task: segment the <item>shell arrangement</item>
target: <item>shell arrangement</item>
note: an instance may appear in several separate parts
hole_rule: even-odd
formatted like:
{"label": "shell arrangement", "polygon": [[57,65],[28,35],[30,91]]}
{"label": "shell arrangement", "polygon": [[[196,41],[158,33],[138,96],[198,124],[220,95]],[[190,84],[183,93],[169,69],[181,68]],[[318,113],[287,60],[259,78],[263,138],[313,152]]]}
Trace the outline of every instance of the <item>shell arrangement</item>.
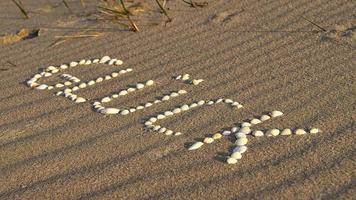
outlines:
{"label": "shell arrangement", "polygon": [[[85,66],[93,64],[103,64],[111,66],[121,66],[124,61],[106,56],[101,58],[89,59],[83,59],[79,61],[75,61],[57,66],[50,66],[46,68],[41,72],[34,75],[25,83],[30,87],[39,90],[48,90],[61,89],[55,93],[58,96],[63,96],[76,103],[86,102],[89,100],[73,93],[88,86],[89,87],[101,82],[111,80],[134,70],[131,68],[121,69],[86,82],[81,82],[81,79],[70,74],[62,72],[68,69],[80,66]],[[213,143],[221,139],[225,136],[234,135],[236,139],[235,143],[235,147],[226,159],[227,164],[235,164],[241,159],[243,154],[247,151],[248,137],[260,137],[265,136],[269,137],[294,135],[315,134],[321,131],[317,128],[313,128],[306,130],[302,128],[293,129],[287,128],[281,130],[276,128],[265,130],[258,130],[253,128],[253,126],[283,115],[281,111],[276,110],[271,112],[267,115],[265,114],[247,121],[241,123],[237,126],[232,127],[228,130],[223,130],[204,138],[202,141],[197,141],[187,149],[190,151],[198,149],[207,144]],[[110,102],[114,99],[128,95],[136,91],[139,91],[156,84],[154,80],[148,80],[143,82],[139,82],[132,86],[116,92],[95,101],[91,101],[92,106],[96,112],[107,115],[126,115],[172,99],[188,93],[185,89],[177,90],[161,96],[156,99],[134,107],[126,108],[105,107],[103,104]],[[243,108],[243,105],[238,102],[231,99],[223,98],[212,100],[201,100],[187,104],[181,105],[162,112],[150,118],[144,122],[145,128],[168,136],[178,136],[183,134],[177,130],[172,130],[167,127],[164,127],[158,124],[159,121],[172,116],[205,106],[212,106],[221,103],[225,104],[236,110]],[[191,79],[189,74],[174,76],[174,80],[180,80],[191,85],[196,86],[203,82],[203,79]],[[51,85],[39,83],[39,80],[44,77],[50,77],[57,73],[61,73],[60,78],[64,81]]]}

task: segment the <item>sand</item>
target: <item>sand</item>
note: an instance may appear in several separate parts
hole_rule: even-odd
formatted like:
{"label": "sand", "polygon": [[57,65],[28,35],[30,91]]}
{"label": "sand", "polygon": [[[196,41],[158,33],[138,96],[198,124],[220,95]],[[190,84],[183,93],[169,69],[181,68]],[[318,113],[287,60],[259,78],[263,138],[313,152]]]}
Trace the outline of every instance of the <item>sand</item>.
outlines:
{"label": "sand", "polygon": [[[138,21],[141,32],[136,33],[114,24],[89,21],[83,16],[75,16],[83,11],[78,1],[68,1],[74,13],[70,13],[63,5],[51,6],[60,1],[29,0],[23,2],[27,9],[34,11],[28,20],[24,20],[20,12],[11,1],[0,1],[0,34],[14,34],[24,28],[41,29],[40,36],[0,47],[0,199],[350,199],[355,195],[354,166],[355,150],[354,85],[355,61],[355,2],[345,0],[333,1],[288,1],[226,0],[210,1],[207,7],[195,9],[176,0],[168,4],[173,22],[154,26]],[[124,62],[123,67],[132,67],[134,72],[77,92],[90,99],[88,103],[76,104],[63,97],[54,96],[53,91],[38,91],[28,87],[23,83],[42,68],[78,60],[100,57],[106,55],[121,58]],[[273,128],[302,128],[317,127],[324,132],[314,135],[249,138],[248,151],[236,165],[227,165],[225,161],[233,146],[233,136],[195,151],[188,151],[187,147],[195,141],[215,132],[271,110],[282,110],[286,115],[257,127],[262,129]],[[90,102],[133,84],[150,79],[157,81],[158,85],[106,104],[114,106],[135,106],[177,89],[186,89],[189,94],[126,116],[106,116],[93,111]],[[236,112],[223,104],[186,113],[160,122],[166,126],[186,133],[177,138],[143,130],[143,121],[148,117],[176,106],[202,99],[212,99],[221,97],[230,98],[242,103],[244,108]],[[112,71],[111,67],[89,66],[85,68],[69,69],[70,73],[86,81]],[[86,30],[105,33],[101,37],[78,39],[52,46],[58,36]],[[181,82],[173,81],[172,77],[184,73],[206,80],[196,87]],[[93,9],[95,2],[87,2],[87,10]],[[321,26],[325,31],[307,21],[303,17]]]}

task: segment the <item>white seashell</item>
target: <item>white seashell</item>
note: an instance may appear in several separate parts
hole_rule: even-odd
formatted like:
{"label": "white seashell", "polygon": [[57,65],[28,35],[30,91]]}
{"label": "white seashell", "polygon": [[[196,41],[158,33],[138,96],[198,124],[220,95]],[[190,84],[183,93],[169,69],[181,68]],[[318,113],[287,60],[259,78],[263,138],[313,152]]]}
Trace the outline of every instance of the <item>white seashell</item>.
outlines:
{"label": "white seashell", "polygon": [[181,132],[177,132],[173,135],[176,136],[178,136],[182,134]]}
{"label": "white seashell", "polygon": [[59,69],[54,69],[50,71],[52,72],[50,73],[53,73],[54,74],[59,72]]}
{"label": "white seashell", "polygon": [[100,63],[104,63],[108,62],[111,58],[109,56],[105,56],[101,58],[99,62]]}
{"label": "white seashell", "polygon": [[173,112],[169,111],[165,111],[164,114],[166,116],[170,116],[174,114]]}
{"label": "white seashell", "polygon": [[58,68],[63,69],[67,69],[69,67],[67,65],[63,64]]}
{"label": "white seashell", "polygon": [[48,85],[44,84],[40,84],[42,85],[38,85],[37,87],[34,87],[39,90],[44,90],[48,88]]}
{"label": "white seashell", "polygon": [[96,109],[96,113],[97,112],[101,113],[102,111],[102,110],[106,109],[104,107],[100,106],[99,105]]}
{"label": "white seashell", "polygon": [[255,118],[251,120],[250,123],[255,125],[261,123],[262,121],[256,118]]}
{"label": "white seashell", "polygon": [[128,91],[127,90],[123,90],[119,92],[119,96],[123,96],[128,94]]}
{"label": "white seashell", "polygon": [[125,70],[121,70],[120,69],[119,74],[124,74],[128,72]]}
{"label": "white seashell", "polygon": [[57,88],[61,88],[65,86],[64,85],[60,83],[58,83],[54,86]]}
{"label": "white seashell", "polygon": [[70,62],[69,66],[71,67],[75,67],[80,63],[76,62],[72,61],[74,62]]}
{"label": "white seashell", "polygon": [[145,85],[146,83],[146,86],[150,86],[154,84],[154,81],[153,80],[150,80],[146,81]]}
{"label": "white seashell", "polygon": [[241,125],[241,127],[251,127],[251,124],[248,122],[243,122]]}
{"label": "white seashell", "polygon": [[73,90],[69,88],[65,88],[67,89],[64,89],[64,93],[71,93],[72,91]]}
{"label": "white seashell", "polygon": [[84,65],[86,61],[87,60],[83,59],[79,61],[80,66],[81,65]]}
{"label": "white seashell", "polygon": [[233,133],[237,132],[240,128],[238,127],[233,127],[231,130],[232,134]]}
{"label": "white seashell", "polygon": [[176,92],[173,92],[169,95],[172,97],[176,97],[180,95]]}
{"label": "white seashell", "polygon": [[115,65],[122,65],[123,63],[123,61],[121,60],[116,60],[115,63]]}
{"label": "white seashell", "polygon": [[95,81],[93,80],[91,80],[86,84],[90,86],[95,84]]}
{"label": "white seashell", "polygon": [[98,78],[94,81],[97,82],[98,82],[98,83],[103,81],[104,79],[101,77]]}
{"label": "white seashell", "polygon": [[168,95],[166,95],[162,97],[162,101],[166,101],[170,99],[170,96]]}
{"label": "white seashell", "polygon": [[242,137],[244,138],[240,138],[236,140],[235,144],[240,145],[238,146],[243,146],[247,144],[248,140],[249,139]]}
{"label": "white seashell", "polygon": [[137,110],[141,110],[144,109],[144,106],[141,105],[136,107]]}
{"label": "white seashell", "polygon": [[159,114],[158,116],[157,114],[157,119],[163,119],[167,117],[165,115]]}
{"label": "white seashell", "polygon": [[105,97],[101,99],[102,104],[103,103],[110,102],[111,100],[111,98],[109,97]]}
{"label": "white seashell", "polygon": [[263,132],[259,130],[256,130],[252,132],[252,135],[256,137],[260,137],[265,135],[264,134]]}
{"label": "white seashell", "polygon": [[302,135],[306,134],[306,131],[303,129],[297,129],[297,131],[296,129],[294,133],[297,135]]}
{"label": "white seashell", "polygon": [[265,121],[271,118],[269,115],[262,115],[260,119],[261,121]]}
{"label": "white seashell", "polygon": [[118,98],[119,96],[119,94],[115,94],[117,93],[111,95],[113,96],[110,97],[114,98]]}
{"label": "white seashell", "polygon": [[113,58],[115,59],[111,59],[108,63],[108,65],[114,65],[112,64],[116,63],[117,59]]}
{"label": "white seashell", "polygon": [[71,94],[70,94],[68,98],[73,101],[77,99],[77,95]]}
{"label": "white seashell", "polygon": [[191,103],[193,104],[189,105],[189,108],[194,108],[198,106],[198,104],[196,103]]}
{"label": "white seashell", "polygon": [[230,157],[227,158],[227,163],[230,164],[236,164],[237,163],[237,159]]}
{"label": "white seashell", "polygon": [[57,69],[57,68],[53,66],[50,66],[46,68],[46,71],[51,71]]}
{"label": "white seashell", "polygon": [[223,136],[223,135],[219,133],[216,133],[211,137],[215,140],[217,140],[222,138]]}
{"label": "white seashell", "polygon": [[80,82],[80,79],[79,79],[75,77],[74,77],[70,80],[76,83]]}
{"label": "white seashell", "polygon": [[136,111],[136,109],[135,108],[131,108],[128,110],[132,113]]}
{"label": "white seashell", "polygon": [[52,86],[48,86],[48,88],[46,89],[51,90],[55,88]]}
{"label": "white seashell", "polygon": [[174,78],[177,80],[178,80],[182,78],[182,75],[179,75]]}
{"label": "white seashell", "polygon": [[207,138],[204,138],[203,142],[207,144],[209,144],[213,142],[214,140],[214,139],[210,137],[205,137]]}
{"label": "white seashell", "polygon": [[186,104],[182,106],[181,105],[181,110],[184,111],[185,111],[189,110],[189,106]]}
{"label": "white seashell", "polygon": [[153,103],[156,104],[162,102],[162,101],[157,99],[156,101],[155,99]]}
{"label": "white seashell", "polygon": [[182,76],[182,80],[187,80],[191,77],[190,76],[189,74],[185,74]]}
{"label": "white seashell", "polygon": [[291,135],[292,133],[291,129],[285,129],[281,131],[280,135]]}
{"label": "white seashell", "polygon": [[207,102],[207,105],[213,105],[214,103],[214,101],[211,101],[211,100]]}
{"label": "white seashell", "polygon": [[58,91],[56,94],[56,96],[59,96],[63,94],[63,91]]}
{"label": "white seashell", "polygon": [[241,145],[242,146],[238,146],[233,149],[233,152],[239,152],[241,154],[247,151],[247,146]]}
{"label": "white seashell", "polygon": [[220,103],[224,100],[221,98],[219,99],[218,99],[214,102],[216,103]]}
{"label": "white seashell", "polygon": [[204,81],[203,79],[194,79],[192,82],[193,85],[197,85]]}
{"label": "white seashell", "polygon": [[72,89],[72,91],[76,91],[80,89],[78,86],[74,86]]}
{"label": "white seashell", "polygon": [[46,72],[44,73],[44,77],[48,77],[52,76],[52,73]]}
{"label": "white seashell", "polygon": [[233,152],[230,157],[236,159],[237,159],[237,160],[242,158],[242,154],[239,152]]}
{"label": "white seashell", "polygon": [[43,76],[39,74],[35,74],[33,77],[33,79],[38,79],[42,77]]}
{"label": "white seashell", "polygon": [[134,70],[132,68],[128,68],[127,67],[126,72],[132,72]]}
{"label": "white seashell", "polygon": [[247,134],[251,133],[251,131],[250,127],[245,126],[247,127],[243,127],[238,131],[243,133],[245,134]]}
{"label": "white seashell", "polygon": [[136,91],[136,88],[128,88],[127,90],[128,92],[132,92]]}
{"label": "white seashell", "polygon": [[238,105],[237,106],[238,109],[243,108],[243,105],[240,104]]}
{"label": "white seashell", "polygon": [[145,107],[149,107],[153,105],[152,103],[148,102],[145,104]]}
{"label": "white seashell", "polygon": [[105,80],[109,80],[113,78],[109,75],[107,75],[104,77]]}
{"label": "white seashell", "polygon": [[188,92],[185,90],[179,90],[178,93],[181,94],[186,94]]}
{"label": "white seashell", "polygon": [[141,83],[138,83],[136,86],[137,89],[141,89],[145,87],[145,85]]}
{"label": "white seashell", "polygon": [[120,74],[116,72],[112,72],[114,73],[111,73],[111,76],[115,78],[116,77]]}
{"label": "white seashell", "polygon": [[82,97],[78,97],[75,101],[77,103],[81,103],[86,101],[86,99]]}
{"label": "white seashell", "polygon": [[123,110],[119,113],[122,115],[126,115],[130,113],[130,111],[128,110]]}
{"label": "white seashell", "polygon": [[173,131],[171,130],[166,130],[165,135],[172,135],[173,133]]}
{"label": "white seashell", "polygon": [[242,138],[246,137],[246,134],[242,132],[237,132],[235,135],[238,140],[238,138]]}
{"label": "white seashell", "polygon": [[229,103],[229,104],[233,103],[233,100],[229,99],[225,99],[224,101],[225,103]]}
{"label": "white seashell", "polygon": [[87,60],[85,63],[85,65],[89,65],[93,62],[91,60]]}
{"label": "white seashell", "polygon": [[160,133],[162,133],[166,132],[167,128],[163,127],[162,127],[157,131]]}
{"label": "white seashell", "polygon": [[271,129],[266,131],[266,136],[270,137],[271,136],[278,136],[280,134],[280,130],[278,129]]}
{"label": "white seashell", "polygon": [[320,130],[316,128],[311,128],[313,129],[310,129],[309,133],[314,134],[321,132],[320,131]]}
{"label": "white seashell", "polygon": [[152,122],[148,121],[147,121],[143,124],[147,126],[152,125]]}
{"label": "white seashell", "polygon": [[106,114],[118,114],[120,111],[120,109],[114,108],[106,108],[102,110],[101,109],[101,113]]}
{"label": "white seashell", "polygon": [[227,136],[231,134],[231,131],[225,130],[222,132],[222,136],[223,135]]}
{"label": "white seashell", "polygon": [[199,141],[199,142],[194,143],[193,145],[188,148],[188,150],[194,150],[198,149],[204,145],[204,143]]}
{"label": "white seashell", "polygon": [[68,93],[64,92],[64,96],[67,98],[69,98],[72,94],[73,93]]}
{"label": "white seashell", "polygon": [[239,102],[234,102],[230,104],[232,105],[231,106],[235,107],[241,104],[237,103]]}
{"label": "white seashell", "polygon": [[162,127],[160,125],[157,125],[153,127],[154,132],[155,131],[157,131]]}
{"label": "white seashell", "polygon": [[88,85],[85,83],[81,83],[81,85],[80,83],[78,87],[80,88],[84,88]]}
{"label": "white seashell", "polygon": [[172,112],[175,114],[177,114],[181,112],[181,109],[179,108],[175,108],[175,110],[174,108]]}
{"label": "white seashell", "polygon": [[98,59],[94,59],[93,62],[94,64],[99,63],[100,60]]}
{"label": "white seashell", "polygon": [[72,85],[72,82],[68,81],[67,81],[63,83],[65,84],[63,85],[67,86]]}
{"label": "white seashell", "polygon": [[157,118],[153,117],[152,116],[149,120],[149,121],[154,123],[155,122],[157,121]]}
{"label": "white seashell", "polygon": [[201,106],[205,104],[205,101],[203,100],[201,100],[196,103],[200,106]]}
{"label": "white seashell", "polygon": [[274,110],[276,111],[272,111],[271,113],[271,117],[276,117],[281,116],[284,114],[280,111]]}

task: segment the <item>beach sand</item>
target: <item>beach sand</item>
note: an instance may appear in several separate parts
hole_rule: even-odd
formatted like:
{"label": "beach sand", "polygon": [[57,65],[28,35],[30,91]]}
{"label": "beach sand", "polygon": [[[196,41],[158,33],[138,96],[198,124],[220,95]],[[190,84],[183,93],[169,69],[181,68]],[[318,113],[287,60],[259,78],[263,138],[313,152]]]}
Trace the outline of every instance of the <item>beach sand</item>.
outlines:
{"label": "beach sand", "polygon": [[[22,2],[28,10],[34,11],[26,21],[11,1],[0,1],[0,34],[14,34],[23,28],[40,30],[40,36],[0,47],[0,199],[351,199],[355,194],[354,160],[355,156],[355,84],[355,36],[356,6],[355,2],[344,0],[291,1],[225,0],[209,1],[209,6],[202,8],[193,8],[179,1],[168,2],[169,13],[173,21],[164,25],[165,16],[159,15],[160,25],[149,25],[150,19],[136,20],[141,32],[135,33],[115,24],[87,20],[84,10],[94,10],[95,1],[87,2],[83,9],[78,1],[68,1],[72,12],[62,5],[54,7],[55,1],[27,0]],[[26,80],[47,66],[100,57],[106,55],[125,61],[121,68],[132,67],[134,71],[121,77],[82,90],[77,93],[88,98],[88,102],[77,104],[48,90],[42,91],[31,89],[25,84]],[[233,146],[233,135],[194,151],[188,151],[187,147],[193,142],[237,123],[273,110],[282,110],[286,115],[256,127],[261,129],[274,128],[319,128],[323,132],[314,135],[249,138],[248,150],[236,165],[227,165],[226,158]],[[128,107],[154,100],[158,96],[179,89],[187,90],[188,94],[126,116],[117,115],[109,116],[96,113],[89,103],[130,85],[150,79],[157,81],[155,86],[113,101],[107,104],[118,107]],[[221,104],[192,111],[163,120],[162,124],[174,130],[184,132],[182,136],[168,136],[145,130],[143,124],[144,119],[176,106],[202,99],[215,99],[220,97],[233,99],[243,104],[244,108],[237,111]],[[68,72],[86,81],[113,71],[114,67],[100,65],[72,68]],[[75,39],[57,45],[55,37],[86,30],[105,34],[99,37]],[[171,79],[174,75],[186,74],[206,80],[197,87]]]}

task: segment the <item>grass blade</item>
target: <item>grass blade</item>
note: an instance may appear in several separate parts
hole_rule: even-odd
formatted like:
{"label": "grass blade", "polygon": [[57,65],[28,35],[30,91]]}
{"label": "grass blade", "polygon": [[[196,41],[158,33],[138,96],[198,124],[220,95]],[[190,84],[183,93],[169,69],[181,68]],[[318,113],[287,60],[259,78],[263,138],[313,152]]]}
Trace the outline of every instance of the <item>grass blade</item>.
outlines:
{"label": "grass blade", "polygon": [[18,2],[14,0],[11,1],[19,8],[21,12],[25,17],[27,19],[29,19],[28,13],[27,12],[24,8],[21,2],[20,1]]}
{"label": "grass blade", "polygon": [[135,23],[133,21],[130,17],[130,13],[126,7],[123,1],[124,0],[120,0],[120,2],[124,10],[128,20],[131,25],[131,26],[133,30],[133,31],[138,32],[139,32],[139,30]]}
{"label": "grass blade", "polygon": [[172,18],[170,18],[167,12],[164,8],[159,1],[160,0],[155,0],[158,5],[159,6],[161,10],[167,18],[169,20],[166,22],[171,22],[172,20]]}

